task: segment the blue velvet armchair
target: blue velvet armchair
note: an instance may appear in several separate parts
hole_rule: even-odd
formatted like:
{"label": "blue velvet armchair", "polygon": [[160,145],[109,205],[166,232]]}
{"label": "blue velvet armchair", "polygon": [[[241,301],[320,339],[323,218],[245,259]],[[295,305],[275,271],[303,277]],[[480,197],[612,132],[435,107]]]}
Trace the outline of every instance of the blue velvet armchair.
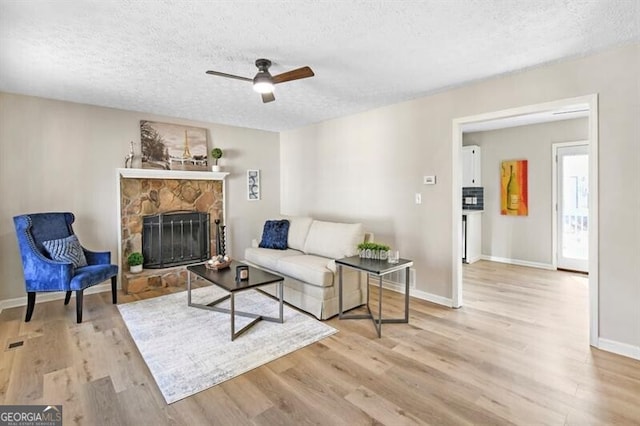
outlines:
{"label": "blue velvet armchair", "polygon": [[[118,266],[110,263],[110,252],[93,252],[86,249],[77,242],[72,227],[75,218],[72,213],[55,213],[40,213],[15,216],[14,221],[24,271],[25,285],[28,297],[27,309],[25,322],[29,322],[33,313],[37,292],[66,291],[65,306],[69,303],[72,292],[76,291],[76,309],[77,323],[82,323],[82,313],[83,291],[87,288],[105,281],[111,278],[112,302],[117,304],[117,282]],[[76,240],[78,255],[82,257],[81,267],[72,262],[67,260],[53,260],[51,252],[51,242],[67,240]]]}

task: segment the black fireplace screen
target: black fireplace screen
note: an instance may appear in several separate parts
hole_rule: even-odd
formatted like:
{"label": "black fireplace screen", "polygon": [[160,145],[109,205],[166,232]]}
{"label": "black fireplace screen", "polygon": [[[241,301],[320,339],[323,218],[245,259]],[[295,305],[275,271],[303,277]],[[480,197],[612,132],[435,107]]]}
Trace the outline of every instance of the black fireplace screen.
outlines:
{"label": "black fireplace screen", "polygon": [[145,268],[162,268],[204,261],[210,258],[210,244],[209,213],[174,211],[143,217],[142,243]]}

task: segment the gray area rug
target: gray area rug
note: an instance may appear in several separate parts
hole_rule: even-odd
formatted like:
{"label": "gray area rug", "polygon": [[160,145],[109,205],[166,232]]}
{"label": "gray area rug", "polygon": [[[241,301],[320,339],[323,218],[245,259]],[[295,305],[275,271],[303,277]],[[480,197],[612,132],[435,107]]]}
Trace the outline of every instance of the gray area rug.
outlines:
{"label": "gray area rug", "polygon": [[[121,314],[140,352],[151,372],[167,403],[172,403],[225,381],[331,335],[338,330],[284,305],[284,324],[261,321],[232,342],[230,338],[230,315],[187,306],[187,292],[180,292],[150,299],[118,305]],[[236,310],[252,312],[278,317],[278,301],[257,291],[251,290],[237,294],[235,300]],[[193,289],[192,302],[206,304],[221,297],[226,292],[214,286]],[[236,316],[236,331],[252,319]],[[219,306],[228,307],[227,300]]]}

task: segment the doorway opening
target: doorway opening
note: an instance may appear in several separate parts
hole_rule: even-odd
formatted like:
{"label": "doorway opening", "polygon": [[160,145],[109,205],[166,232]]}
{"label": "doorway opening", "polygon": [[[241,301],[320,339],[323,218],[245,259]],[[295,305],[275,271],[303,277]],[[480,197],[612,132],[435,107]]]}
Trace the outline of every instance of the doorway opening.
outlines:
{"label": "doorway opening", "polygon": [[553,172],[553,214],[554,218],[553,239],[553,254],[556,268],[573,271],[588,273],[589,245],[589,162],[588,141],[561,143],[553,144],[552,156]]}
{"label": "doorway opening", "polygon": [[459,201],[462,196],[462,177],[461,156],[463,135],[463,126],[471,124],[479,124],[500,119],[516,119],[534,114],[560,113],[580,109],[586,109],[588,113],[588,179],[590,186],[588,201],[588,239],[589,303],[589,334],[590,345],[597,347],[599,334],[598,303],[598,218],[597,214],[598,194],[598,94],[589,95],[487,113],[454,119],[452,123],[452,209],[453,215],[451,223],[452,247],[451,255],[452,273],[452,307],[457,308],[463,306],[462,290],[462,265],[460,261],[462,253],[462,228],[459,224],[462,213],[462,207]]}

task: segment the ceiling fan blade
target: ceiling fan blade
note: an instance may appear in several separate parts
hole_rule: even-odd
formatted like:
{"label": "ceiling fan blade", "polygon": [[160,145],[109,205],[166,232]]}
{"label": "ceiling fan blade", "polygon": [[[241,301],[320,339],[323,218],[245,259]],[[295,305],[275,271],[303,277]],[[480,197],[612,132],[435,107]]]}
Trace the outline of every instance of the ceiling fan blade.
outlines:
{"label": "ceiling fan blade", "polygon": [[300,68],[283,73],[273,76],[273,83],[276,84],[294,80],[306,78],[311,77],[315,75],[311,68],[307,66]]}
{"label": "ceiling fan blade", "polygon": [[206,74],[219,76],[224,77],[241,80],[246,81],[253,82],[253,79],[239,76],[225,73],[216,71],[215,71],[210,70],[206,71]]}
{"label": "ceiling fan blade", "polygon": [[275,100],[275,97],[273,93],[263,93],[262,96],[263,103],[266,103],[271,102]]}

